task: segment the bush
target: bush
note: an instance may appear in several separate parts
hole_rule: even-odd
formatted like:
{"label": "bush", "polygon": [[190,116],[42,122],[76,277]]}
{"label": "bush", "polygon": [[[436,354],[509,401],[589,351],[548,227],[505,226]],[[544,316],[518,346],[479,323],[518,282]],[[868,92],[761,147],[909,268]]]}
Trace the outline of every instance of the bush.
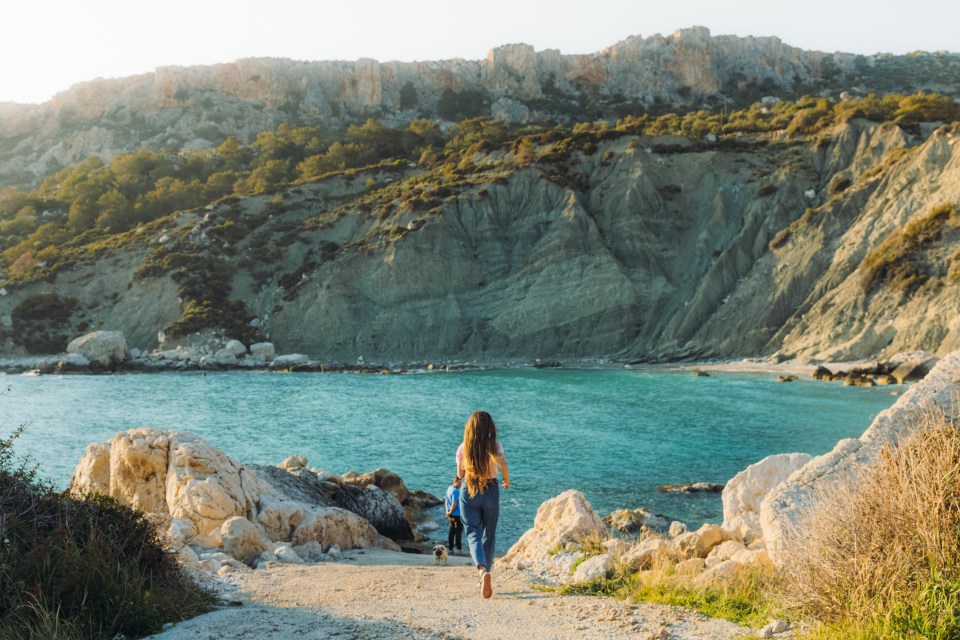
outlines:
{"label": "bush", "polygon": [[828,193],[831,195],[838,195],[844,192],[852,183],[849,177],[843,176],[835,176],[828,188]]}
{"label": "bush", "polygon": [[844,485],[831,487],[818,496],[806,519],[797,526],[784,544],[783,582],[777,593],[784,604],[797,613],[826,623],[830,637],[909,638],[960,638],[960,497],[960,430],[955,422],[942,414],[923,415],[899,444],[889,443],[873,466],[859,472]]}
{"label": "bush", "polygon": [[864,291],[868,293],[880,285],[888,284],[908,295],[912,293],[928,280],[929,276],[921,263],[921,251],[928,246],[941,238],[945,223],[949,220],[957,218],[957,207],[953,204],[944,204],[932,209],[926,216],[910,222],[901,229],[895,230],[879,245],[866,256],[862,266],[861,285]]}
{"label": "bush", "polygon": [[62,298],[54,292],[43,292],[24,299],[14,308],[11,314],[13,334],[15,341],[24,346],[30,354],[48,354],[62,352],[66,348],[69,338],[67,333],[73,313],[79,303],[74,297]]}
{"label": "bush", "polygon": [[772,195],[776,193],[778,189],[777,186],[768,182],[761,185],[758,189],[757,193],[757,197],[767,197]]}
{"label": "bush", "polygon": [[12,455],[12,442],[22,432],[22,428],[0,443],[0,513],[4,514],[0,550],[0,638],[41,638],[100,639],[141,636],[159,631],[164,623],[207,612],[215,602],[212,594],[192,581],[160,544],[158,530],[140,513],[100,495],[81,499],[53,491],[50,486],[36,480],[35,471]]}

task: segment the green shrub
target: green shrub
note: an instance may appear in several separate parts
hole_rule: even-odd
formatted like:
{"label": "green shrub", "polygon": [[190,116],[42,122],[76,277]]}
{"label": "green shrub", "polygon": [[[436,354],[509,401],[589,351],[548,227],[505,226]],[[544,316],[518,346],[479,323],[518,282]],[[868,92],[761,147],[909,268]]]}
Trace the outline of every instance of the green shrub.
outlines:
{"label": "green shrub", "polygon": [[758,189],[757,193],[757,197],[767,197],[772,195],[776,193],[778,189],[777,186],[771,183],[767,182],[762,184]]}
{"label": "green shrub", "polygon": [[80,640],[103,640],[118,637],[137,637],[160,631],[165,622],[183,619],[209,610],[215,602],[212,594],[192,581],[160,544],[158,531],[141,513],[99,495],[80,499],[56,491],[36,478],[35,471],[12,455],[12,442],[22,431],[22,427],[9,438],[0,441],[0,511],[3,515],[3,530],[0,548],[0,638],[64,638]]}
{"label": "green shrub", "polygon": [[851,179],[846,176],[842,176],[838,175],[833,178],[830,183],[828,189],[828,193],[831,195],[838,195],[844,192],[852,183]]}
{"label": "green shrub", "polygon": [[922,250],[941,238],[944,225],[948,220],[957,218],[957,208],[955,204],[943,204],[933,209],[925,216],[910,222],[906,226],[891,233],[885,240],[866,256],[862,265],[861,284],[864,291],[868,293],[881,285],[889,285],[908,295],[913,293],[929,279],[922,260]]}
{"label": "green shrub", "polygon": [[73,297],[63,298],[54,292],[43,292],[24,299],[11,312],[12,324],[12,334],[15,341],[23,346],[30,354],[44,354],[59,353],[65,350],[69,339],[68,334],[73,313],[79,302]]}

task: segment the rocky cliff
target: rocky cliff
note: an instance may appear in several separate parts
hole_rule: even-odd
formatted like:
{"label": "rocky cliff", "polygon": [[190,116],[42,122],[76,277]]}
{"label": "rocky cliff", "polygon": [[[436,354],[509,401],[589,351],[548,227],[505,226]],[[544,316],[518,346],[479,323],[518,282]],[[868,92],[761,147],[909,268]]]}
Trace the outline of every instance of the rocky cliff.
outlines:
{"label": "rocky cliff", "polygon": [[[667,137],[623,136],[604,141],[591,153],[577,151],[564,163],[541,162],[524,167],[507,161],[500,150],[478,158],[469,179],[447,183],[414,167],[391,173],[340,176],[168,217],[130,234],[127,244],[0,298],[0,311],[9,325],[11,310],[45,290],[76,301],[70,320],[75,326],[123,330],[131,348],[153,349],[159,332],[190,313],[190,295],[219,291],[249,330],[287,353],[300,352],[331,362],[489,361],[613,357],[629,361],[774,355],[831,360],[879,357],[914,348],[941,354],[960,347],[960,261],[953,248],[960,234],[960,156],[957,127],[906,129],[854,119],[819,140],[744,139],[714,143]],[[433,206],[409,194],[424,183],[446,189]],[[5,352],[21,349],[8,331]]]}
{"label": "rocky cliff", "polygon": [[0,104],[0,185],[32,185],[53,170],[95,155],[104,159],[147,146],[154,149],[210,147],[232,134],[247,142],[258,132],[273,129],[279,122],[324,123],[333,128],[370,116],[407,120],[419,116],[456,119],[483,114],[521,123],[549,118],[576,119],[603,117],[669,105],[691,107],[744,104],[763,95],[795,96],[818,91],[912,91],[923,89],[955,94],[960,55],[926,54],[911,57],[861,56],[804,51],[772,38],[712,36],[706,28],[695,27],[664,36],[630,37],[602,51],[587,55],[564,55],[555,50],[537,51],[526,44],[495,47],[484,60],[454,60],[402,63],[370,60],[307,62],[279,59],[249,59],[211,66],[158,68],[155,72],[121,79],[100,79],[75,85],[42,105]]}

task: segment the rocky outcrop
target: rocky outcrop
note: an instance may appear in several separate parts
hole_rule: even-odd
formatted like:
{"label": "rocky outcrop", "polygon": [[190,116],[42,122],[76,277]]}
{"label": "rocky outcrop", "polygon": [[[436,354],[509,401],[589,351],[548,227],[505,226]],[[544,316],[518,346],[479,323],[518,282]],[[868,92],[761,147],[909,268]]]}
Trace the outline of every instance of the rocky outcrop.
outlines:
{"label": "rocky outcrop", "polygon": [[556,497],[541,504],[533,521],[533,528],[522,535],[503,557],[503,563],[521,565],[543,559],[553,548],[562,547],[568,543],[592,536],[601,536],[606,539],[607,527],[582,493],[573,489],[569,489]]}
{"label": "rocky outcrop", "polygon": [[[509,44],[492,49],[485,59],[412,62],[380,62],[373,60],[306,62],[278,59],[248,59],[210,66],[157,68],[154,72],[120,79],[100,79],[77,84],[42,105],[0,105],[0,187],[4,179],[40,179],[50,166],[68,166],[90,156],[104,158],[150,146],[158,150],[178,145],[190,148],[210,148],[232,134],[246,141],[284,121],[326,124],[330,129],[377,113],[399,121],[420,116],[446,117],[488,115],[522,121],[537,118],[563,118],[587,105],[592,119],[596,114],[613,115],[618,107],[664,103],[700,106],[709,100],[754,97],[760,90],[788,96],[811,83],[831,88],[837,93],[856,84],[866,91],[890,90],[891,77],[906,76],[911,80],[902,90],[950,90],[960,59],[942,54],[932,66],[919,57],[885,57],[803,51],[770,37],[713,36],[702,26],[663,35],[633,36],[591,55],[565,55],[555,50],[536,51],[526,44]],[[451,97],[467,101],[466,114],[447,110]]]}
{"label": "rocky outcrop", "polygon": [[102,368],[109,368],[123,363],[127,356],[127,345],[123,333],[118,331],[96,331],[74,339],[68,344],[66,349],[68,354],[78,354],[86,358],[90,363]]}
{"label": "rocky outcrop", "polygon": [[790,475],[788,479],[771,490],[761,503],[760,522],[766,549],[775,560],[787,537],[793,532],[813,504],[817,496],[829,491],[832,487],[856,477],[855,471],[875,463],[884,446],[897,442],[898,438],[918,428],[925,413],[943,412],[947,416],[956,414],[957,389],[960,384],[960,352],[955,352],[942,359],[925,378],[902,395],[892,407],[879,414],[862,436],[840,441],[831,452],[813,459]]}
{"label": "rocky outcrop", "polygon": [[[91,444],[78,464],[71,483],[71,491],[78,494],[99,492],[167,521],[169,542],[178,549],[189,543],[205,548],[222,548],[229,557],[252,566],[265,559],[292,561],[300,556],[290,547],[308,545],[304,553],[311,557],[334,550],[375,546],[399,549],[385,534],[409,541],[416,535],[397,499],[374,486],[369,489],[337,485],[336,476],[315,473],[298,464],[287,462],[294,469],[240,464],[192,434],[142,428],[120,433],[106,443]],[[381,469],[381,476],[397,476]],[[367,514],[374,519],[377,528],[366,518]]]}
{"label": "rocky outcrop", "polygon": [[105,158],[144,147],[169,148],[173,143],[198,148],[215,146],[230,134],[247,140],[287,119],[331,124],[382,112],[410,118],[429,113],[450,116],[440,108],[445,95],[474,95],[476,104],[469,115],[496,113],[524,118],[532,111],[525,102],[550,115],[549,101],[577,106],[581,96],[602,104],[700,99],[747,83],[785,90],[841,70],[853,70],[854,56],[801,51],[772,38],[712,37],[705,28],[692,28],[666,36],[633,37],[595,54],[569,56],[554,50],[537,52],[529,45],[513,44],[494,48],[484,60],[455,60],[402,63],[370,60],[311,62],[276,59],[246,59],[226,64],[192,67],[161,67],[151,73],[120,79],[100,79],[75,85],[42,105],[4,105],[0,113],[0,176],[43,175],[49,165],[66,166],[91,156]]}
{"label": "rocky outcrop", "polygon": [[[504,555],[502,562],[551,584],[588,581],[606,577],[616,565],[634,571],[663,571],[693,578],[702,583],[721,582],[737,572],[741,565],[767,563],[769,559],[760,540],[745,543],[737,531],[731,531],[715,524],[704,524],[695,531],[687,531],[685,525],[676,521],[672,523],[670,537],[645,531],[638,537],[611,537],[602,520],[593,510],[582,494],[574,490],[569,490],[541,504],[532,527]],[[611,521],[615,521],[632,512],[623,512]]]}
{"label": "rocky outcrop", "polygon": [[636,534],[642,531],[654,531],[660,533],[666,533],[670,528],[673,520],[665,516],[653,513],[645,508],[631,510],[625,509],[616,510],[603,518],[604,522],[612,528],[623,533]]}
{"label": "rocky outcrop", "polygon": [[414,532],[401,504],[394,495],[385,491],[376,485],[371,484],[365,488],[348,485],[342,487],[332,498],[345,508],[359,515],[371,523],[379,533],[392,539],[405,541],[414,539]]}
{"label": "rocky outcrop", "polygon": [[732,478],[726,485],[722,494],[722,501],[724,518],[722,527],[727,530],[737,532],[741,538],[749,542],[764,537],[760,522],[761,504],[767,495],[794,472],[811,460],[812,455],[801,453],[771,455],[748,467]]}

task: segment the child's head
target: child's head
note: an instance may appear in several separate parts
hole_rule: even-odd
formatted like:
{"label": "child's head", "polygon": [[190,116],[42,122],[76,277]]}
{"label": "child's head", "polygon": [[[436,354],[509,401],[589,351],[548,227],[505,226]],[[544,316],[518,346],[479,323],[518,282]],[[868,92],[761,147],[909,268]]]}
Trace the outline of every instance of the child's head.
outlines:
{"label": "child's head", "polygon": [[453,480],[453,486],[454,486],[458,488],[461,486],[462,482],[461,478],[459,476],[455,476]]}

